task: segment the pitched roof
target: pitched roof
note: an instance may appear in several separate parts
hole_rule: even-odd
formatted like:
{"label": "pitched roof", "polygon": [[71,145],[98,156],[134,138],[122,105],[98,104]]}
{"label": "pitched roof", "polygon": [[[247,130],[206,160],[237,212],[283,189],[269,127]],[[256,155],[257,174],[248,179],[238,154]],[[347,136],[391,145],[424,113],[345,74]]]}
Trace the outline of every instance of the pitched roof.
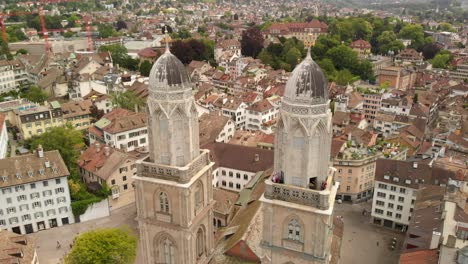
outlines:
{"label": "pitched roof", "polygon": [[5,230],[0,230],[0,263],[10,264],[15,263],[32,263],[36,255],[35,245],[36,247],[36,241],[33,237],[29,236],[16,234],[12,232]]}
{"label": "pitched roof", "polygon": [[371,44],[367,41],[362,39],[358,39],[350,44],[351,49],[352,48],[365,49],[369,49],[371,48]]}
{"label": "pitched roof", "polygon": [[404,253],[400,255],[400,258],[399,263],[402,264],[437,264],[439,259],[439,249],[435,249],[431,250],[427,249],[429,250],[422,250],[411,252]]}
{"label": "pitched roof", "polygon": [[[433,168],[427,164],[407,161],[384,159],[378,159],[376,165],[375,180],[408,187],[415,189],[419,188],[419,184],[433,184],[438,185],[447,183],[449,178],[454,178],[456,173],[442,168],[435,167]],[[393,178],[398,178],[398,181],[397,181]]]}
{"label": "pitched roof", "polygon": [[216,139],[223,130],[226,125],[231,119],[228,117],[224,116],[219,112],[215,113],[214,111],[209,113],[204,113],[199,119],[199,125],[200,145],[203,146],[210,143],[215,142]]}
{"label": "pitched roof", "polygon": [[114,108],[112,111],[104,115],[103,118],[108,120],[111,122],[100,129],[110,134],[114,134],[130,130],[139,128],[146,127],[147,118],[147,114],[142,112],[137,113],[126,109],[120,108]]}
{"label": "pitched roof", "polygon": [[[97,146],[98,142],[97,144],[93,144],[80,155],[78,162],[79,166],[89,172],[94,174],[104,180],[108,180],[106,179],[123,164],[126,160],[132,158],[129,154],[110,147],[101,145]],[[105,148],[108,148],[108,154],[107,156]]]}
{"label": "pitched roof", "polygon": [[267,98],[257,102],[248,107],[247,110],[258,112],[263,113],[261,112],[267,111],[274,108],[274,107]]}
{"label": "pitched roof", "polygon": [[90,109],[92,105],[92,101],[90,100],[85,100],[81,101],[72,101],[65,103],[61,105],[61,108],[64,113],[63,118],[67,118],[88,114],[90,114]]}
{"label": "pitched roof", "polygon": [[[214,142],[206,145],[205,147],[209,149],[211,158],[215,162],[218,167],[223,167],[235,169],[243,171],[252,172],[264,171],[267,170],[273,166],[273,151],[271,150],[261,149],[257,148],[231,144]],[[258,161],[254,161],[257,154],[258,156]]]}
{"label": "pitched roof", "polygon": [[215,212],[218,212],[222,214],[228,214],[234,205],[239,196],[239,194],[235,192],[223,189],[217,188],[213,188],[213,198],[216,202],[213,208]]}
{"label": "pitched roof", "polygon": [[[58,150],[51,151],[43,152],[44,157],[40,157],[36,154],[30,154],[18,156],[0,160],[0,188],[39,181],[61,177],[69,175],[69,172]],[[42,169],[44,173],[41,173]]]}
{"label": "pitched roof", "polygon": [[332,123],[335,125],[346,125],[349,123],[350,119],[350,113],[348,112],[336,111],[333,115],[332,119]]}

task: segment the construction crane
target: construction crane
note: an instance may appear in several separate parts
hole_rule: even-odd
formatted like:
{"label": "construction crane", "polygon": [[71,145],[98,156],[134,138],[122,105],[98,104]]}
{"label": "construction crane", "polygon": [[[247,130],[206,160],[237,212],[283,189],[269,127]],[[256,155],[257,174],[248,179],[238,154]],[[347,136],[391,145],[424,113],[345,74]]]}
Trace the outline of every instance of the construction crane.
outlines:
{"label": "construction crane", "polygon": [[[8,17],[13,16],[26,15],[35,14],[39,14],[40,21],[41,27],[41,32],[43,36],[45,44],[45,49],[46,53],[51,52],[51,46],[49,42],[49,35],[48,37],[49,32],[62,32],[65,30],[47,30],[45,22],[43,6],[45,4],[63,3],[70,2],[76,2],[79,0],[43,0],[37,2],[38,7],[38,11],[28,12],[0,13],[0,25],[2,33],[2,37],[5,43],[8,43],[8,35],[6,31],[5,21]],[[88,33],[88,42],[90,42],[91,36],[90,31]],[[88,24],[87,28],[88,32],[90,28]]]}
{"label": "construction crane", "polygon": [[89,16],[87,15],[84,16],[85,20],[85,27],[87,36],[88,44],[88,51],[92,52],[93,50],[93,45],[91,35],[91,29],[89,21]]}

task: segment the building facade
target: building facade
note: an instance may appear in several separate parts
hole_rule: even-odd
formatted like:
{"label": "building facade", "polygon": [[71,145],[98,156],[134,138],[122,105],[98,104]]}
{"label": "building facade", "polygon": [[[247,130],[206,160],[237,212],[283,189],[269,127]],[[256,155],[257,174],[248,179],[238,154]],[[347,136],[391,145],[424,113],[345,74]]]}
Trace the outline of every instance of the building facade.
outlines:
{"label": "building facade", "polygon": [[14,110],[14,114],[15,114],[13,122],[12,122],[19,130],[23,139],[28,139],[35,135],[39,135],[45,132],[52,127],[56,127],[64,125],[63,114],[62,110],[57,103],[57,106],[53,105],[47,106],[37,106],[37,107],[18,110]]}
{"label": "building facade", "polygon": [[192,92],[192,85],[188,74],[183,64],[166,47],[166,51],[155,63],[150,73],[149,84],[148,111],[149,158],[137,164],[138,175],[134,177],[135,183],[138,220],[143,263],[191,264],[202,263],[208,263],[214,250],[213,206],[214,206],[211,168],[213,164],[210,160],[208,151],[199,148],[198,114]]}
{"label": "building facade", "polygon": [[310,46],[314,45],[319,36],[327,34],[328,30],[328,25],[325,23],[315,19],[309,22],[301,22],[279,23],[274,23],[267,29],[263,32],[266,37],[272,39],[276,37],[282,37],[289,38],[296,37],[298,40],[303,41],[305,46]]}
{"label": "building facade", "polygon": [[267,256],[264,263],[329,263],[332,257],[331,250],[334,224],[333,219],[333,208],[338,185],[333,179],[334,169],[329,168],[329,160],[331,147],[332,125],[332,116],[329,106],[327,80],[319,66],[312,59],[309,51],[306,59],[296,67],[286,85],[285,95],[280,110],[280,115],[277,128],[273,176],[265,181],[265,192],[261,199],[263,210],[263,235],[261,244],[265,249]]}
{"label": "building facade", "polygon": [[67,178],[69,174],[68,170],[58,151],[53,151],[45,152],[39,147],[35,154],[24,155],[0,160],[1,179],[0,184],[0,226],[3,228],[18,234],[27,234],[50,228],[64,225],[74,223],[74,218],[70,204],[71,201]]}

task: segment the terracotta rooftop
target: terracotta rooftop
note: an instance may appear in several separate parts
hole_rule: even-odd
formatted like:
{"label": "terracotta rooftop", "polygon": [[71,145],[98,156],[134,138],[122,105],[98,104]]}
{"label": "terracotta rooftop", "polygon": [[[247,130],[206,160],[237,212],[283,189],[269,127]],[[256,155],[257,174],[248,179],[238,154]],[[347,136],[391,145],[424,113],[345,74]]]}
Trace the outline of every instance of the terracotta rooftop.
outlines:
{"label": "terracotta rooftop", "polygon": [[228,214],[234,205],[239,196],[239,194],[235,192],[223,189],[217,188],[213,188],[213,198],[216,202],[213,208],[215,212],[218,212],[222,214]]}
{"label": "terracotta rooftop", "polygon": [[0,188],[50,179],[61,177],[69,175],[69,172],[60,154],[57,150],[43,152],[43,157],[39,157],[36,153],[34,154],[23,155],[0,160]]}
{"label": "terracotta rooftop", "polygon": [[[223,143],[211,143],[205,146],[205,147],[210,150],[211,159],[215,162],[218,167],[223,167],[245,171],[250,172],[254,172],[265,171],[273,166],[273,151],[269,150],[231,144]],[[257,154],[258,156],[258,161],[255,160]]]}
{"label": "terracotta rooftop", "polygon": [[367,41],[362,39],[358,39],[350,44],[351,49],[352,48],[365,49],[369,49],[371,48],[371,44]]}
{"label": "terracotta rooftop", "polygon": [[35,257],[37,258],[35,247],[36,242],[34,238],[30,236],[20,235],[14,233],[6,230],[0,230],[0,263],[4,264],[23,263],[33,263]]}
{"label": "terracotta rooftop", "polygon": [[230,118],[225,116],[221,115],[221,112],[212,112],[208,113],[204,113],[199,119],[200,146],[203,146],[210,143],[214,142],[222,131],[228,122],[232,122]]}
{"label": "terracotta rooftop", "polygon": [[257,102],[248,107],[247,106],[247,110],[252,111],[259,112],[261,113],[269,110],[274,108],[274,107],[267,98],[262,100]]}

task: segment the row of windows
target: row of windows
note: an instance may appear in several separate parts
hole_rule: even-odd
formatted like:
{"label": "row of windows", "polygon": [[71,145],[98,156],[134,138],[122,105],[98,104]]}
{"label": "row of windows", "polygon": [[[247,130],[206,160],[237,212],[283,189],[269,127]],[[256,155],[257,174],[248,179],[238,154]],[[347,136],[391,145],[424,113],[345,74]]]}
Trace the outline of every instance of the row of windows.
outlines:
{"label": "row of windows", "polygon": [[[237,172],[236,174],[236,178],[240,179],[241,177],[241,173]],[[235,174],[231,171],[228,172],[229,177],[233,177],[234,175]],[[244,180],[248,180],[249,179],[247,174],[244,174],[243,177]],[[226,172],[225,170],[221,170],[221,174],[224,176],[226,176]]]}
{"label": "row of windows", "polygon": [[[140,135],[144,135],[147,134],[147,129],[142,130],[128,133],[128,137],[128,138],[132,138]],[[117,140],[125,140],[127,137],[124,133],[123,135],[119,135],[117,138]],[[107,139],[110,139],[110,135],[109,138]],[[106,136],[108,136],[107,134]]]}
{"label": "row of windows", "polygon": [[[376,200],[376,205],[379,206],[383,207],[385,206],[385,202],[384,201]],[[402,211],[403,210],[403,206],[401,205],[397,205],[396,209],[399,211]],[[394,204],[392,203],[388,203],[387,206],[388,208],[392,209],[394,208]]]}
{"label": "row of windows", "polygon": [[[387,186],[388,188],[387,184],[378,183],[378,188],[383,189],[388,189]],[[401,187],[400,186],[399,191],[400,193],[404,194],[406,193],[406,189]],[[390,190],[395,192],[397,191],[397,187],[395,186],[390,186]]]}
{"label": "row of windows", "polygon": [[[384,215],[384,210],[376,208],[374,211],[375,213],[380,215]],[[391,217],[393,217],[393,212],[391,211],[387,211],[386,214],[386,216]],[[396,213],[395,216],[396,219],[401,219],[402,215],[400,213]]]}
{"label": "row of windows", "polygon": [[[232,182],[226,182],[224,179],[222,182],[222,186],[225,187],[226,187],[228,184],[229,188],[234,188],[233,185],[234,187],[234,183]],[[236,185],[236,189],[240,190],[241,188],[241,184],[237,183]]]}
{"label": "row of windows", "polygon": [[[377,197],[386,198],[386,193],[378,192],[377,193]],[[404,202],[405,198],[404,200],[404,197],[399,196],[398,199],[399,202]],[[390,194],[389,197],[390,200],[395,200],[395,195]]]}
{"label": "row of windows", "polygon": [[[15,224],[19,223],[19,218],[17,217],[12,217],[8,219],[8,223],[11,224]],[[32,220],[31,214],[26,214],[21,216],[21,220],[24,221],[28,221]],[[65,206],[63,207],[58,208],[59,214],[66,213],[69,211],[68,207]],[[51,216],[56,215],[56,210],[54,209],[50,209],[46,211],[46,216]],[[34,218],[36,219],[44,217],[44,213],[42,212],[37,212],[33,214]],[[0,226],[5,225],[6,225],[6,220],[4,219],[0,219]]]}
{"label": "row of windows", "polygon": [[[16,192],[20,192],[25,190],[25,185],[18,185],[14,187],[14,188]],[[12,187],[2,188],[2,194],[8,194],[12,193]],[[31,189],[35,189],[38,185],[39,183],[35,182],[37,183],[33,183],[29,184],[30,188]],[[42,184],[43,187],[45,187],[49,186],[49,181],[43,181]],[[55,180],[56,184],[60,184],[62,179],[58,178],[56,179]],[[60,189],[59,187],[58,189]],[[62,187],[61,189],[63,189]],[[42,173],[41,174],[42,176]]]}
{"label": "row of windows", "polygon": [[[41,201],[36,201],[31,204],[31,208],[34,209],[43,207]],[[6,208],[6,213],[9,214],[16,213],[17,211],[16,207],[13,206],[11,207]],[[18,207],[20,212],[29,210],[29,204],[23,204]],[[49,206],[54,205],[54,199],[48,199],[44,201],[44,205],[45,207]],[[57,197],[56,200],[57,204],[64,203],[66,202],[66,197]],[[4,214],[4,213],[2,209],[0,209],[0,216]]]}
{"label": "row of windows", "polygon": [[[17,196],[17,202],[25,201],[27,200],[27,196],[25,195],[21,195]],[[35,192],[30,194],[30,198],[33,199],[41,197],[39,192]],[[52,194],[52,190],[46,190],[41,193],[43,193],[43,197],[51,196]],[[55,189],[55,194],[64,193],[65,191],[63,187],[60,187]],[[11,204],[12,203],[12,199],[11,197],[7,197],[6,200],[7,204]]]}

